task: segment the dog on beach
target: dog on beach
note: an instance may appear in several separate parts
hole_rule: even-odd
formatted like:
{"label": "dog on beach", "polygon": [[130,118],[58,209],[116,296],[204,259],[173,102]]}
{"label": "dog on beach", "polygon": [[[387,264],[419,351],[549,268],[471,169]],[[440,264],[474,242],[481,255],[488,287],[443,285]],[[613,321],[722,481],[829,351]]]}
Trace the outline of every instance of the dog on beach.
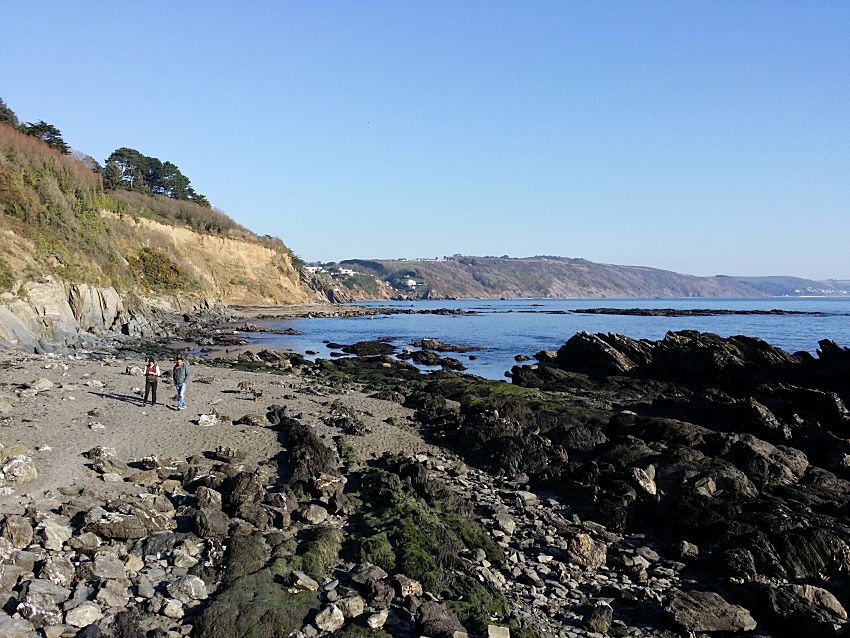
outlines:
{"label": "dog on beach", "polygon": [[242,393],[247,395],[256,402],[260,400],[263,395],[261,390],[257,390],[251,383],[243,381],[239,383],[237,387],[238,391]]}

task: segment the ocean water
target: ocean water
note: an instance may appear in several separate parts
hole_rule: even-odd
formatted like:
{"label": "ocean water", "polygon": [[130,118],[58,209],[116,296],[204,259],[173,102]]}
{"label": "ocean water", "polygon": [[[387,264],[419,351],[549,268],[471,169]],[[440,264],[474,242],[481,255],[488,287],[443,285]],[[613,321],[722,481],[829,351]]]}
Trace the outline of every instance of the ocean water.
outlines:
{"label": "ocean water", "polygon": [[[330,351],[323,341],[342,343],[389,338],[400,349],[423,337],[435,338],[448,343],[483,347],[483,351],[471,353],[478,358],[471,361],[465,353],[445,353],[462,361],[471,373],[494,379],[504,379],[504,373],[516,364],[514,356],[518,354],[532,355],[540,350],[556,350],[577,331],[614,332],[637,338],[660,339],[669,331],[689,329],[715,333],[723,336],[744,335],[757,337],[791,352],[805,350],[815,353],[819,339],[831,339],[844,346],[850,346],[850,298],[780,298],[724,299],[685,299],[475,300],[453,301],[379,302],[365,304],[377,307],[423,309],[451,308],[475,311],[479,314],[465,316],[419,315],[377,315],[370,317],[300,319],[256,322],[271,328],[296,328],[302,335],[246,334],[256,343],[266,347],[303,353],[307,350],[317,350],[320,357],[328,358]],[[821,313],[817,315],[733,315],[686,317],[660,317],[577,314],[546,314],[552,311],[599,307],[761,310],[777,309]]]}

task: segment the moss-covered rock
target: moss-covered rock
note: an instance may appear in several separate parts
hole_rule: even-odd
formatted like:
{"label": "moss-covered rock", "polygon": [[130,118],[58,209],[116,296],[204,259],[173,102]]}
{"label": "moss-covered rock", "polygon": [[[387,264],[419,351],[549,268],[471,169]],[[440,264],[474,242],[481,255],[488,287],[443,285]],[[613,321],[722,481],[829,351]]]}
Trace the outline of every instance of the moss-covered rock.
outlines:
{"label": "moss-covered rock", "polygon": [[337,561],[341,546],[342,534],[337,530],[330,528],[320,528],[308,531],[306,537],[298,544],[280,534],[273,534],[263,537],[258,534],[242,538],[233,538],[226,557],[227,570],[222,585],[214,599],[198,618],[195,624],[198,638],[282,638],[301,628],[312,611],[319,606],[318,593],[308,591],[293,593],[289,592],[292,571],[298,569],[317,579],[324,579],[328,567]]}
{"label": "moss-covered rock", "polygon": [[[502,551],[473,519],[462,515],[451,501],[439,500],[429,503],[417,494],[412,485],[403,481],[398,475],[386,469],[373,467],[364,470],[360,477],[360,497],[362,504],[355,519],[359,540],[356,551],[358,559],[376,564],[389,572],[401,573],[422,583],[425,589],[439,594],[452,604],[447,605],[457,616],[466,628],[481,633],[486,633],[486,626],[492,617],[505,618],[508,612],[507,604],[502,594],[479,582],[469,561],[462,557],[482,548],[492,563],[499,564],[505,559]],[[386,462],[388,468],[394,463]]]}

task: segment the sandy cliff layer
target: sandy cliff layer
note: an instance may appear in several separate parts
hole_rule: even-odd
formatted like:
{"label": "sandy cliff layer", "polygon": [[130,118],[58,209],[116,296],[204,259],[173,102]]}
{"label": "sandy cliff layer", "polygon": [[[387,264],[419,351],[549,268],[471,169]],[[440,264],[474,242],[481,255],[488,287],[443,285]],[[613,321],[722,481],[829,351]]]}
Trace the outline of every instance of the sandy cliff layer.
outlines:
{"label": "sandy cliff layer", "polygon": [[[120,281],[113,286],[65,281],[51,272],[33,242],[8,229],[2,236],[2,253],[14,272],[23,274],[25,280],[16,282],[9,291],[0,294],[0,346],[17,347],[32,351],[77,344],[86,339],[87,334],[114,333],[136,336],[155,335],[157,323],[170,315],[208,311],[225,304],[280,305],[311,302],[321,299],[321,294],[304,284],[286,251],[272,241],[207,234],[146,219],[103,212],[102,216],[123,266],[130,270],[131,261],[144,249],[149,249],[179,267],[184,288],[175,290],[146,287],[143,277],[137,276],[122,287]],[[82,272],[97,273],[95,266],[86,264]]]}
{"label": "sandy cliff layer", "polygon": [[112,227],[120,226],[123,232],[117,233],[117,242],[122,253],[130,257],[143,247],[153,248],[168,255],[184,268],[188,279],[198,288],[202,296],[214,298],[226,304],[278,304],[303,303],[317,299],[317,293],[303,285],[287,253],[258,241],[232,238],[220,235],[202,234],[185,227],[177,227],[142,218],[135,218],[104,212],[103,216]]}

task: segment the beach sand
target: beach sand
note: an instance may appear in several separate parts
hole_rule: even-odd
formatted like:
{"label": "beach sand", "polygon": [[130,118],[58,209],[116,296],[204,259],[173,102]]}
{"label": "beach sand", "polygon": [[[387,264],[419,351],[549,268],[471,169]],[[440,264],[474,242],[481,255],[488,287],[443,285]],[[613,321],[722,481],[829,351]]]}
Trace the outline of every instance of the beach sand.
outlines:
{"label": "beach sand", "polygon": [[[102,360],[55,355],[33,355],[9,352],[0,353],[0,409],[0,443],[5,446],[20,444],[29,449],[40,477],[31,483],[15,484],[10,494],[0,495],[0,513],[15,512],[28,497],[40,501],[64,501],[63,492],[88,488],[97,498],[140,489],[128,482],[106,483],[89,466],[83,453],[96,446],[112,448],[119,459],[129,462],[151,455],[180,460],[225,446],[246,452],[245,465],[250,468],[273,459],[281,450],[276,431],[266,426],[233,425],[232,421],[251,413],[263,418],[269,404],[286,405],[293,414],[303,413],[304,421],[315,427],[318,434],[333,448],[335,436],[344,436],[351,450],[364,460],[389,452],[421,453],[437,451],[423,441],[413,427],[401,427],[383,422],[389,417],[412,426],[412,411],[392,402],[369,398],[360,388],[337,390],[321,386],[310,377],[246,372],[192,363],[187,391],[187,410],[177,411],[174,388],[169,379],[172,362],[158,361],[166,379],[159,381],[159,405],[143,406],[139,389],[145,388],[142,374],[126,375],[128,367],[144,365],[144,360],[100,355]],[[370,432],[360,436],[347,435],[323,422],[335,401],[354,412]],[[264,396],[257,402],[237,390],[240,381],[252,384]],[[224,417],[208,428],[197,424],[200,415],[215,412]],[[36,393],[26,388],[41,379],[47,379],[53,387]]]}

